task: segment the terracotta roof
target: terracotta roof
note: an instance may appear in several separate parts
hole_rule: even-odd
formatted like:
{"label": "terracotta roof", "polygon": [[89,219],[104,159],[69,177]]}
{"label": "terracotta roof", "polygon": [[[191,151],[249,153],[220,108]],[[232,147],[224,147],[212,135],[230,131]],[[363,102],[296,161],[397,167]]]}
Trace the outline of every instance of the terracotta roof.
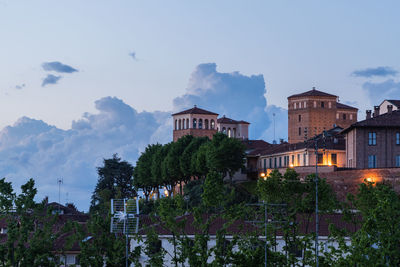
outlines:
{"label": "terracotta roof", "polygon": [[334,95],[317,90],[314,87],[312,90],[298,94],[295,94],[288,97],[288,99],[291,98],[296,97],[313,96],[321,96],[332,97],[336,97],[338,96]]}
{"label": "terracotta roof", "polygon": [[216,113],[215,113],[199,108],[195,105],[193,108],[189,109],[176,113],[172,114],[172,116],[178,115],[189,114],[199,114],[216,115],[220,115]]}
{"label": "terracotta roof", "polygon": [[354,128],[365,127],[375,127],[396,128],[400,128],[400,110],[395,110],[397,111],[393,111],[390,113],[385,113],[381,115],[357,122],[353,124],[349,127],[342,131],[342,133],[345,133],[349,131]]}
{"label": "terracotta roof", "polygon": [[400,100],[386,100],[398,108],[400,108]]}
{"label": "terracotta roof", "polygon": [[230,124],[249,124],[251,123],[242,120],[238,121],[231,119],[227,117],[223,116],[222,118],[217,119],[218,124],[219,123]]}
{"label": "terracotta roof", "polygon": [[349,106],[350,105],[347,105],[337,102],[336,105],[338,109],[347,109],[358,110],[357,108]]}

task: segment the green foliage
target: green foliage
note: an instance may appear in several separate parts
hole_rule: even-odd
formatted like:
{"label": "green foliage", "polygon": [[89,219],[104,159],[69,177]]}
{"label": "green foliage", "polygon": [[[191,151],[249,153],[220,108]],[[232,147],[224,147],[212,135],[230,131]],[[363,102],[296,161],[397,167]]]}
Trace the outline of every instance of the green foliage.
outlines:
{"label": "green foliage", "polygon": [[125,161],[121,161],[117,154],[114,154],[112,158],[103,160],[104,164],[102,167],[98,167],[97,170],[99,178],[92,196],[91,200],[90,213],[99,212],[106,213],[108,207],[112,198],[129,198],[137,195],[133,188],[133,181],[132,177],[133,173],[133,166],[129,163]]}

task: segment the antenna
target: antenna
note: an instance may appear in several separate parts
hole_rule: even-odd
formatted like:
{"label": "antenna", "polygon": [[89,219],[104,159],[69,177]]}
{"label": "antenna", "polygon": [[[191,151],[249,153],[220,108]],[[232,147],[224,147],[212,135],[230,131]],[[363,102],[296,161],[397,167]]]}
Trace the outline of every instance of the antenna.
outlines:
{"label": "antenna", "polygon": [[273,144],[276,144],[275,133],[275,115],[277,114],[273,113],[273,125],[274,123],[273,132]]}
{"label": "antenna", "polygon": [[129,234],[133,234],[138,232],[139,224],[139,200],[136,196],[134,199],[111,199],[111,230],[110,228],[111,233],[123,233],[126,237],[126,266],[128,266],[129,244]]}
{"label": "antenna", "polygon": [[61,199],[60,201],[61,196],[60,198],[61,194],[61,184],[63,184],[63,178],[59,178],[57,181],[59,189],[59,199],[58,204],[59,208],[59,212],[58,214],[62,213],[61,212],[61,205],[60,207],[61,203],[60,205]]}

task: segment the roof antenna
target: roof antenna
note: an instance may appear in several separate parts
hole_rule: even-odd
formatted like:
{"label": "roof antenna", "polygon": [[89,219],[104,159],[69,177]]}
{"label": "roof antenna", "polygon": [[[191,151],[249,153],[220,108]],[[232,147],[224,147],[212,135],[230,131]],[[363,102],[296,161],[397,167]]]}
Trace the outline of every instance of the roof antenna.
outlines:
{"label": "roof antenna", "polygon": [[316,90],[316,87],[312,87],[312,90]]}
{"label": "roof antenna", "polygon": [[276,144],[277,143],[275,137],[275,115],[277,114],[273,113],[273,121],[274,125],[273,130],[273,144]]}
{"label": "roof antenna", "polygon": [[58,204],[59,208],[59,212],[58,214],[62,213],[61,212],[60,199],[61,185],[62,183],[63,185],[63,178],[59,178],[57,181],[59,189],[59,199]]}

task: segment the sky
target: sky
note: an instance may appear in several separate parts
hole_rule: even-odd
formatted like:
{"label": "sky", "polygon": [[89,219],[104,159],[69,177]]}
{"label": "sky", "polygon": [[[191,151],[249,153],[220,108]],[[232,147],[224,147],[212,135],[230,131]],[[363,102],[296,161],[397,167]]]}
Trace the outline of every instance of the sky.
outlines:
{"label": "sky", "polygon": [[18,186],[32,176],[37,182],[40,197],[47,195],[54,201],[58,201],[57,179],[64,178],[61,201],[73,201],[82,209],[87,209],[90,195],[97,181],[96,168],[102,164],[102,160],[116,153],[133,164],[147,144],[157,142],[165,143],[172,140],[171,112],[197,105],[224,115],[251,122],[250,137],[269,141],[273,139],[273,113],[276,121],[276,138],[287,138],[287,96],[309,90],[313,87],[339,96],[341,102],[359,107],[359,119],[364,118],[365,110],[377,105],[385,98],[400,98],[399,58],[400,36],[399,1],[226,1],[121,1],[102,1],[0,0],[0,177],[5,177]]}

